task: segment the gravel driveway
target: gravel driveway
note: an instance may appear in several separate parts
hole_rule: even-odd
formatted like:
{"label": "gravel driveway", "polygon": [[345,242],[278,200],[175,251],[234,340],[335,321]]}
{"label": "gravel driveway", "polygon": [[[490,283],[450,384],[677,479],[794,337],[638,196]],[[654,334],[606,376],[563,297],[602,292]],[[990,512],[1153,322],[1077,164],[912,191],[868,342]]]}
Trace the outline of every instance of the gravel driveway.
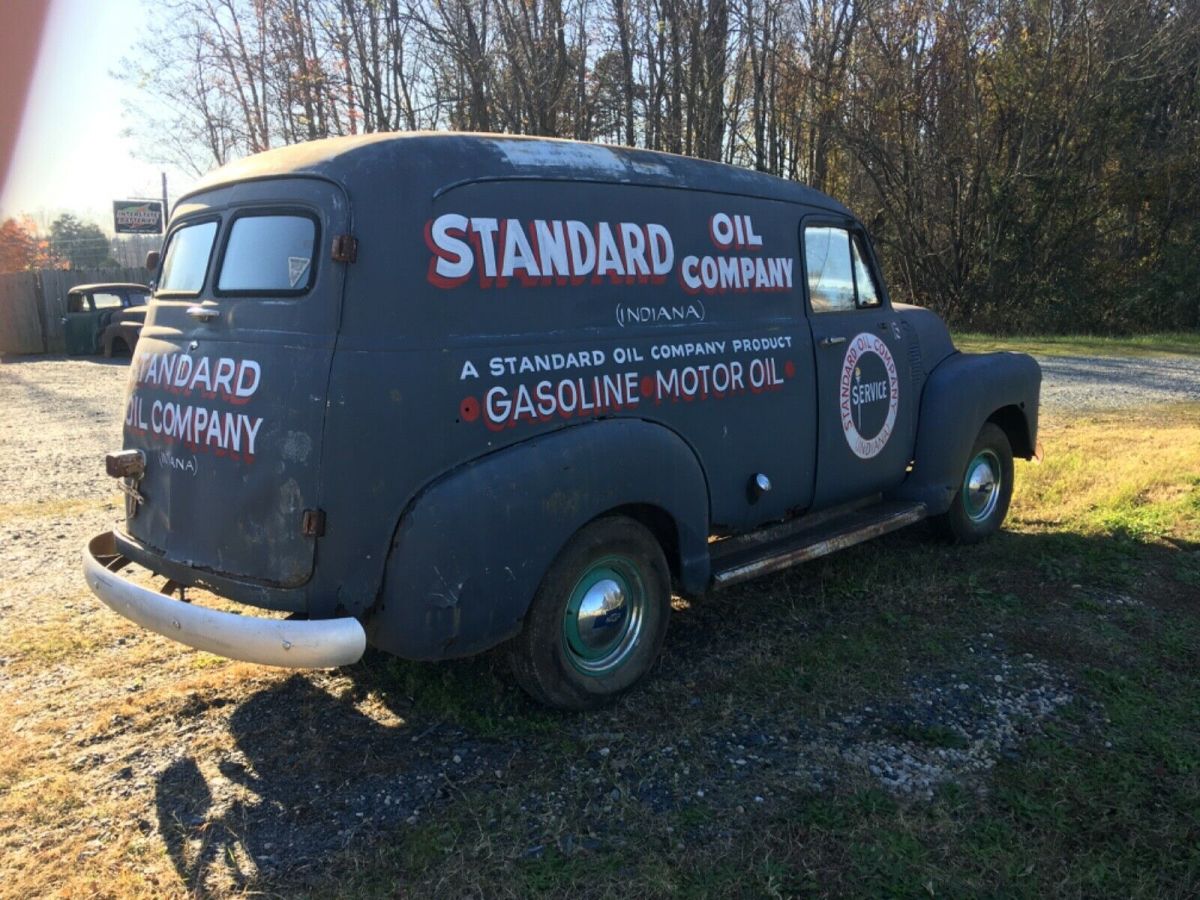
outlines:
{"label": "gravel driveway", "polygon": [[1037,358],[1043,370],[1042,404],[1049,410],[1078,411],[1123,408],[1173,401],[1200,401],[1200,358],[1176,356],[1155,358],[1113,358],[1058,356]]}

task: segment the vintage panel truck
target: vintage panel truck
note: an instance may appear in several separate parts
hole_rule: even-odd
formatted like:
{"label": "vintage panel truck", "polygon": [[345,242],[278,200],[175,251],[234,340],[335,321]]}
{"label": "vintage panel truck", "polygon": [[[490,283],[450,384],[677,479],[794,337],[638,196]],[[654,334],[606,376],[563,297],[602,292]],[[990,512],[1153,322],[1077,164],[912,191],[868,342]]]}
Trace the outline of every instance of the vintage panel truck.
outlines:
{"label": "vintage panel truck", "polygon": [[[1013,488],[1013,457],[1035,456],[1040,370],[1027,355],[958,353],[936,314],[890,300],[864,227],[843,205],[807,187],[738,168],[651,152],[552,140],[465,134],[378,134],[315,142],[255,155],[215,171],[175,207],[161,258],[160,277],[131,366],[122,449],[106,459],[127,500],[123,524],[91,541],[84,555],[85,580],[103,602],[150,629],[218,654],[271,665],[311,667],[350,665],[371,645],[417,661],[457,657],[507,643],[518,682],[542,702],[569,708],[593,707],[632,686],[652,666],[664,639],[673,591],[692,596],[791,565],[929,517],[960,542],[979,540],[1001,526]],[[291,617],[233,614],[182,601],[192,586]],[[122,574],[132,563],[168,580],[158,592]]]}

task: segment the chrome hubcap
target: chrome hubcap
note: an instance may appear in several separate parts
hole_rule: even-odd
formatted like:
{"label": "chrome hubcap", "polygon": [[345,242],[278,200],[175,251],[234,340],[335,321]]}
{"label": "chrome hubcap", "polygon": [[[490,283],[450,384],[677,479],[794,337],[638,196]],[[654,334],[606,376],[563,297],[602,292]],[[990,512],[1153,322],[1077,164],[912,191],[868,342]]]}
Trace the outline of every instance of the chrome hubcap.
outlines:
{"label": "chrome hubcap", "polygon": [[996,508],[1000,496],[1001,482],[1001,472],[999,460],[995,453],[988,449],[975,456],[967,468],[962,490],[962,495],[966,513],[970,520],[977,523],[987,520]]}
{"label": "chrome hubcap", "polygon": [[572,591],[563,620],[563,639],[567,657],[575,668],[586,675],[601,676],[614,671],[625,661],[636,645],[642,628],[644,607],[644,589],[636,568],[628,560],[618,557],[610,557],[598,561],[585,572]]}

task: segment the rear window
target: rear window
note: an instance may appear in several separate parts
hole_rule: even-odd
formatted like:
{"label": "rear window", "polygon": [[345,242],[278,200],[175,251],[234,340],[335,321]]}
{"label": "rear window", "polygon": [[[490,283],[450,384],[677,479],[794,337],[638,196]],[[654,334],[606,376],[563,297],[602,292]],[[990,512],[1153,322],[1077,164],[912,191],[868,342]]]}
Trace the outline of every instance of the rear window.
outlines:
{"label": "rear window", "polygon": [[92,294],[95,307],[98,309],[103,309],[118,308],[122,306],[121,296],[115,293],[109,293],[97,292]]}
{"label": "rear window", "polygon": [[169,242],[162,268],[159,290],[163,292],[198,293],[203,285],[217,229],[217,221],[209,221],[182,227],[175,231]]}
{"label": "rear window", "polygon": [[248,215],[239,217],[233,222],[225,249],[218,280],[218,290],[224,292],[288,294],[299,294],[308,290],[313,278],[313,261],[316,239],[316,222],[305,215]]}

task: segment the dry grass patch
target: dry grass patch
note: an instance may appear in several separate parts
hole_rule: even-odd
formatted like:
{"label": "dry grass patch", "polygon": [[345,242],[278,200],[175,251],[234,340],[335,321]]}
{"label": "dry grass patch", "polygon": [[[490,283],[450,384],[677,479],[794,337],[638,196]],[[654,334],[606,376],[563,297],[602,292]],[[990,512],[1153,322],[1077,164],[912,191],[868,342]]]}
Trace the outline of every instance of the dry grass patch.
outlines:
{"label": "dry grass patch", "polygon": [[[68,518],[87,513],[94,513],[98,505],[94,498],[62,498],[49,500],[35,500],[0,504],[0,519],[7,522],[14,519],[29,519]],[[122,509],[123,502],[118,494],[103,504],[101,508],[112,512],[115,518],[117,512]]]}
{"label": "dry grass patch", "polygon": [[1040,437],[1047,453],[1043,464],[1020,466],[1017,491],[1012,508],[1014,524],[1073,529],[1087,535],[1121,533],[1137,538],[1155,539],[1169,535],[1184,539],[1200,538],[1200,404],[1181,404],[1138,410],[1129,410],[1072,419],[1054,419],[1043,424]]}
{"label": "dry grass patch", "polygon": [[1149,358],[1173,355],[1200,355],[1200,332],[1169,332],[1118,337],[1089,335],[1050,335],[1002,336],[973,333],[955,333],[953,337],[956,347],[967,352],[1016,351],[1048,356],[1144,357]]}

